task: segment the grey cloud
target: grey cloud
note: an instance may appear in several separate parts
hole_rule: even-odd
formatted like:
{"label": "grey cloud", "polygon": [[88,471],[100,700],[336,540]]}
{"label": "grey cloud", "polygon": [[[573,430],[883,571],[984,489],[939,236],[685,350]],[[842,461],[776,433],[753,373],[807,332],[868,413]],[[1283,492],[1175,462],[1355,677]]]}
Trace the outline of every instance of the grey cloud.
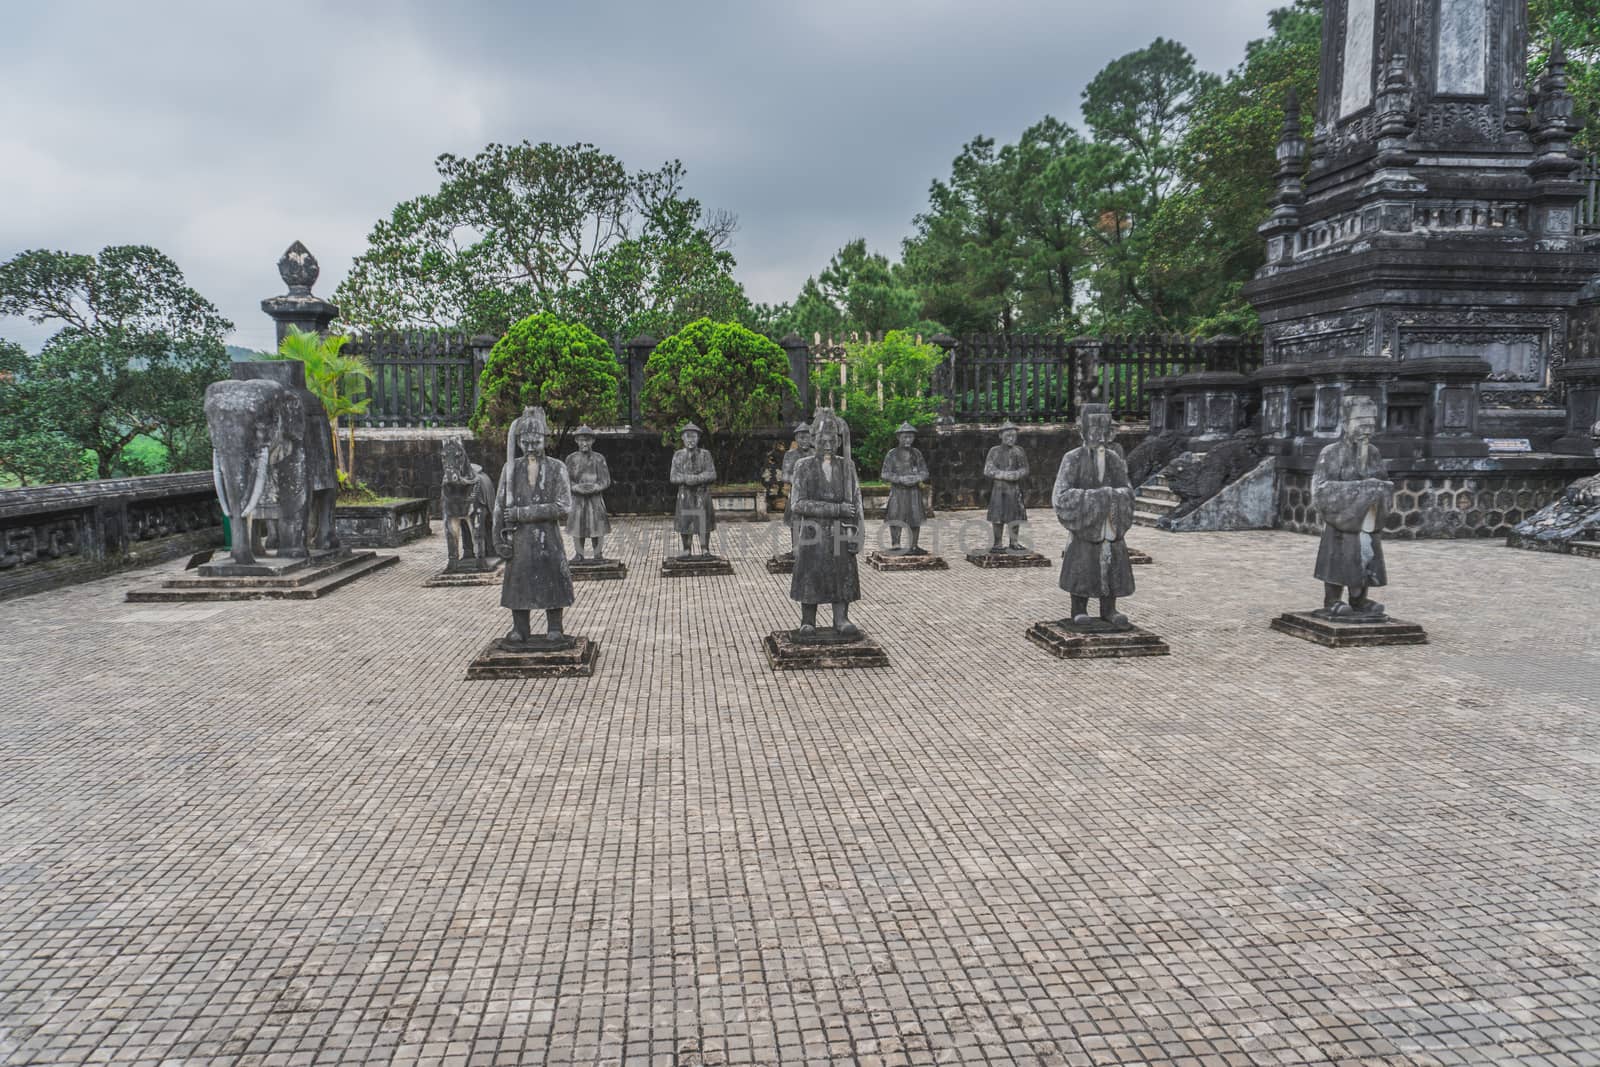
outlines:
{"label": "grey cloud", "polygon": [[[786,301],[838,246],[858,235],[891,255],[963,142],[980,133],[1008,140],[1047,112],[1076,122],[1081,88],[1105,62],[1160,35],[1184,41],[1207,69],[1221,71],[1241,60],[1246,39],[1265,35],[1270,0],[1129,0],[1119,3],[814,0],[803,4],[754,2],[380,3],[237,5],[195,2],[58,2],[33,8],[7,6],[0,49],[0,258],[30,246],[92,251],[110,243],[149,243],[165,250],[238,327],[237,344],[270,344],[270,326],[257,304],[280,287],[272,265],[290,240],[303,240],[323,262],[322,292],[331,294],[374,223],[399,201],[436,187],[433,159],[441,152],[472,153],[490,141],[589,141],[639,169],[682,158],[693,196],[739,214],[738,273],[755,300]],[[5,319],[0,334],[36,345],[46,331]]]}

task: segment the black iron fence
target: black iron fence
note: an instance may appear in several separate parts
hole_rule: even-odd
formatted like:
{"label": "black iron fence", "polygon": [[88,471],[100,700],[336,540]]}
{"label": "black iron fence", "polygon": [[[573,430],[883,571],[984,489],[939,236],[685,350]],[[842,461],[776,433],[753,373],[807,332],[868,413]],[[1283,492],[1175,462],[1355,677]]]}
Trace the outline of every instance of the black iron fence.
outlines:
{"label": "black iron fence", "polygon": [[[1119,418],[1143,418],[1149,415],[1144,385],[1150,378],[1199,370],[1251,371],[1262,363],[1260,338],[1223,337],[1205,340],[1163,335],[1062,338],[1027,334],[981,334],[933,340],[945,353],[929,386],[929,394],[940,398],[941,413],[959,422],[1050,422],[1071,419],[1084,401],[1107,403]],[[357,421],[366,426],[425,427],[465,426],[476,404],[477,382],[495,338],[433,331],[375,333],[352,342],[347,351],[365,356],[374,373],[368,413]],[[839,403],[850,374],[846,342],[818,337],[791,367],[806,378],[800,394],[816,403]],[[620,420],[638,423],[644,364],[653,346],[643,338],[630,342],[612,339],[620,367]],[[865,392],[869,403],[879,394],[869,386]]]}
{"label": "black iron fence", "polygon": [[1600,233],[1600,156],[1590,156],[1585,159],[1578,177],[1583,184],[1585,195],[1579,206],[1578,230],[1580,234]]}

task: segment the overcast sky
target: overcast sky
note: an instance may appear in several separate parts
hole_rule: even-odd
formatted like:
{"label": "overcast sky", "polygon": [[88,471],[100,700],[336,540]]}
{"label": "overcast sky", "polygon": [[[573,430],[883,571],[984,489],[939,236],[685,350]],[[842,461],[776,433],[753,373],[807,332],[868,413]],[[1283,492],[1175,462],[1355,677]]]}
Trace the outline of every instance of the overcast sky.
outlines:
{"label": "overcast sky", "polygon": [[[272,334],[258,301],[282,290],[274,262],[291,241],[301,239],[323,264],[318,294],[331,295],[375,222],[400,201],[437,188],[433,159],[442,152],[470,155],[492,141],[590,142],[637,170],[681,158],[690,195],[738,214],[737,275],[755,301],[789,301],[839,246],[858,235],[894,258],[935,177],[944,177],[961,145],[979,133],[1007,142],[1047,113],[1078,123],[1080,91],[1105,63],[1162,35],[1186,43],[1204,69],[1221,72],[1241,61],[1246,40],[1264,36],[1271,0],[653,0],[581,2],[219,2],[0,2],[0,260],[36,246],[87,253],[118,242],[152,244],[174,258],[192,284],[236,323],[235,343],[265,348]],[[0,318],[0,334],[34,347],[51,331]]]}

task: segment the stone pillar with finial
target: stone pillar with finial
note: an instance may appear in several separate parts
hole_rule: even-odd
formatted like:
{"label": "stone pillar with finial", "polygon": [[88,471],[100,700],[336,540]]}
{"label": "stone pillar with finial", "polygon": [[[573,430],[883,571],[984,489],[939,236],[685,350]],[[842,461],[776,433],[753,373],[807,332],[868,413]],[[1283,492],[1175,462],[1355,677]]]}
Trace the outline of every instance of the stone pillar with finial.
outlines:
{"label": "stone pillar with finial", "polygon": [[338,306],[313,295],[312,289],[320,274],[318,261],[298,239],[287,250],[278,263],[279,275],[289,290],[284,294],[261,301],[262,310],[275,322],[277,344],[281,344],[292,326],[308,332],[326,333],[331,322],[339,313]]}
{"label": "stone pillar with finial", "polygon": [[785,351],[788,363],[790,378],[796,388],[793,396],[785,401],[782,414],[786,427],[792,427],[796,422],[808,417],[812,406],[810,375],[809,346],[798,333],[792,332],[782,338],[778,343]]}
{"label": "stone pillar with finial", "polygon": [[1278,167],[1276,174],[1277,190],[1272,202],[1273,213],[1257,230],[1267,241],[1267,257],[1270,262],[1287,262],[1294,258],[1296,236],[1300,228],[1300,207],[1305,200],[1303,178],[1307,149],[1307,144],[1302,132],[1298,93],[1291,86],[1285,98],[1284,119],[1276,152]]}
{"label": "stone pillar with finial", "polygon": [[1579,243],[1576,231],[1577,207],[1584,194],[1583,186],[1575,178],[1582,164],[1573,151],[1572,142],[1580,127],[1576,114],[1575,101],[1568,88],[1567,61],[1563,45],[1558,39],[1554,44],[1547,64],[1536,84],[1536,103],[1531,133],[1537,152],[1529,167],[1535,190],[1531,215],[1537,246],[1540,250],[1561,252],[1578,250]]}

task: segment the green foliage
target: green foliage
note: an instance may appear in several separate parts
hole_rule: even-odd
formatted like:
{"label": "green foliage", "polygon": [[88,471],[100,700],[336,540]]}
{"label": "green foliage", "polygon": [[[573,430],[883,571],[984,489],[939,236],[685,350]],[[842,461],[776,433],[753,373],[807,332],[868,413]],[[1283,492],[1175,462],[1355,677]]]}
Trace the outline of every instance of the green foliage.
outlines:
{"label": "green foliage", "polygon": [[550,313],[538,313],[516,322],[493,348],[481,376],[478,404],[469,423],[476,433],[503,432],[526,406],[543,406],[559,441],[583,422],[606,424],[617,421],[621,373],[616,355],[608,343],[585,326],[567,322]]}
{"label": "green foliage", "polygon": [[853,457],[862,476],[876,478],[887,451],[895,446],[898,427],[906,421],[919,428],[932,423],[938,411],[938,397],[931,395],[933,375],[944,354],[936,345],[917,343],[912,333],[890,330],[881,341],[846,345],[845,385],[839,385],[837,367],[814,367],[812,378],[814,394],[828,399],[850,427]]}
{"label": "green foliage", "polygon": [[684,423],[694,420],[705,432],[705,442],[723,469],[754,429],[779,422],[784,399],[797,393],[788,371],[787,353],[771,340],[739,324],[700,319],[661,341],[647,361],[641,403],[646,422],[670,442]]}
{"label": "green foliage", "polygon": [[772,311],[768,335],[780,337],[794,331],[807,340],[815,334],[834,337],[851,330],[875,333],[912,326],[919,319],[920,301],[903,268],[880,253],[869,252],[865,240],[859,237],[842,247],[818,276],[808,277],[793,305]]}
{"label": "green foliage", "polygon": [[473,158],[441,155],[436,164],[442,181],[437,191],[403,202],[369,234],[369,244],[335,294],[346,321],[367,328],[437,327],[498,334],[518,320],[539,311],[587,323],[607,336],[662,335],[701,315],[740,319],[749,305],[732,273],[736,262],[726,248],[737,223],[730,214],[705,213],[699,201],[682,195],[683,167],[675,161],[630,176],[620,161],[588,144],[562,146],[524,142],[514,145],[491,144]]}
{"label": "green foliage", "polygon": [[[277,352],[267,358],[299,361],[303,365],[307,387],[321,402],[329,419],[332,451],[341,488],[360,485],[355,468],[355,416],[366,412],[371,401],[370,395],[365,395],[373,378],[371,367],[363,357],[343,353],[350,338],[336,334],[325,335],[291,326]],[[339,437],[341,420],[350,417],[347,427],[347,447],[341,452]]]}
{"label": "green foliage", "polygon": [[0,339],[0,482],[12,485],[34,485],[83,480],[94,477],[93,455],[52,426],[46,417],[47,399],[41,384],[30,377],[33,359],[17,344]]}
{"label": "green foliage", "polygon": [[1591,154],[1600,152],[1600,6],[1592,0],[1529,0],[1530,53],[1529,60],[1530,83],[1545,68],[1553,41],[1558,40],[1565,46],[1568,63],[1569,90],[1574,97],[1577,116],[1585,124],[1577,142],[1581,150]]}
{"label": "green foliage", "polygon": [[147,434],[166,448],[170,469],[199,469],[210,461],[202,404],[205,387],[227,373],[227,359],[221,338],[233,328],[208,301],[186,285],[181,270],[158,250],[144,246],[111,246],[94,256],[43,250],[27,250],[0,264],[0,315],[21,315],[36,323],[54,322],[61,326],[35,357],[12,354],[0,406],[26,403],[26,417],[5,420],[0,436],[15,443],[27,435],[26,453],[38,476],[41,464],[57,475],[70,468],[72,448],[94,454],[91,478],[147,472],[139,460],[125,454],[131,442]]}

